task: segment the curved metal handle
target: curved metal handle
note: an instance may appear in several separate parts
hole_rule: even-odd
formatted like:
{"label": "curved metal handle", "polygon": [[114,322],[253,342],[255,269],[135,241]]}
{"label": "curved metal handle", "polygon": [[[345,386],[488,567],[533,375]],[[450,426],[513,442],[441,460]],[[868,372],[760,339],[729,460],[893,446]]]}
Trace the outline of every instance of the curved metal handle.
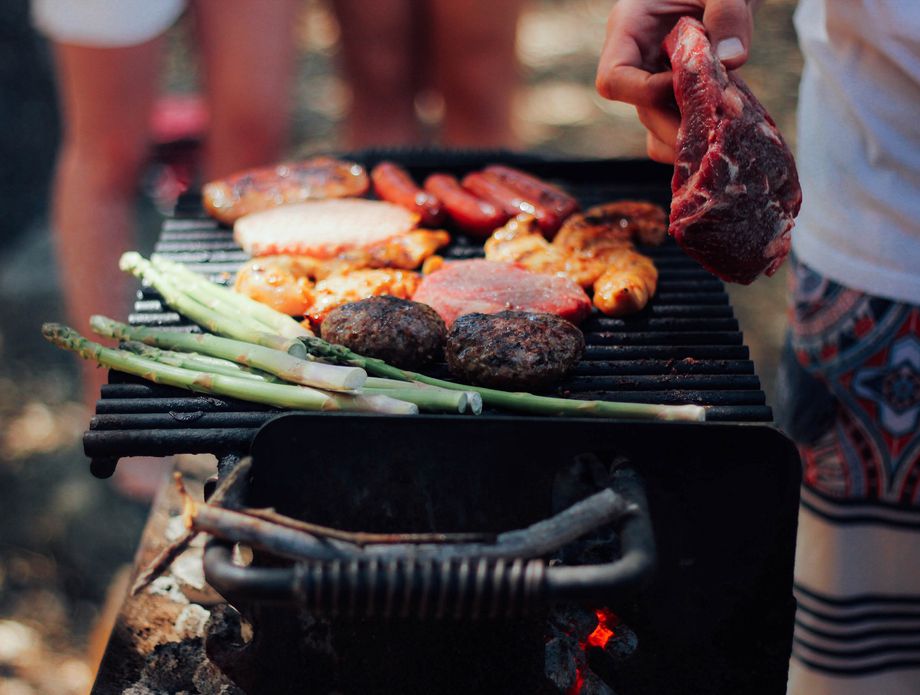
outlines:
{"label": "curved metal handle", "polygon": [[620,539],[621,557],[607,564],[575,566],[549,566],[541,559],[508,558],[486,553],[475,556],[455,553],[441,558],[403,553],[325,560],[301,561],[288,568],[239,567],[231,562],[230,546],[211,540],[205,551],[204,564],[207,581],[222,594],[245,601],[259,600],[296,602],[317,615],[358,617],[479,618],[511,617],[525,614],[538,605],[560,600],[609,604],[638,588],[655,570],[654,540],[642,483],[634,471],[626,469],[615,472],[611,481],[610,504],[615,504],[618,515],[613,522]]}

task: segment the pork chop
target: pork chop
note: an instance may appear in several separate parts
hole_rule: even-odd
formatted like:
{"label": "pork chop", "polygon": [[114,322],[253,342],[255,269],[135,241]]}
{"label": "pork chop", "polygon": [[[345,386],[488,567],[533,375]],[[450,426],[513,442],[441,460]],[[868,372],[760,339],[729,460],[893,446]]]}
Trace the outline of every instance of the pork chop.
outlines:
{"label": "pork chop", "polygon": [[511,263],[475,259],[445,263],[442,269],[424,277],[412,298],[435,309],[449,327],[461,315],[472,313],[493,314],[509,310],[543,312],[555,314],[575,324],[584,319],[591,311],[591,302],[585,291],[569,278],[533,273]]}

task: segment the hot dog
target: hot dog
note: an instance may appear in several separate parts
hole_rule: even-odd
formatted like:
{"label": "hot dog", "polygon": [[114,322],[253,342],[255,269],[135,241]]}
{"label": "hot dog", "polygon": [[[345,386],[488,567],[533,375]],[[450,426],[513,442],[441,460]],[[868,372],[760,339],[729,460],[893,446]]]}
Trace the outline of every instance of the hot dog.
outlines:
{"label": "hot dog", "polygon": [[491,203],[502,210],[510,216],[515,216],[522,213],[531,215],[536,219],[542,233],[550,237],[558,230],[562,223],[562,219],[551,209],[539,203],[535,196],[531,198],[524,195],[504,183],[498,176],[484,172],[477,172],[466,175],[462,182],[464,187],[477,196]]}
{"label": "hot dog", "polygon": [[381,162],[374,167],[371,173],[371,178],[376,195],[383,200],[399,205],[420,215],[422,225],[428,227],[437,227],[443,224],[445,216],[441,200],[429,191],[424,190],[417,185],[405,169],[392,162]]}
{"label": "hot dog", "polygon": [[519,193],[526,199],[550,210],[562,221],[579,209],[579,204],[575,198],[563,190],[536,177],[525,172],[503,165],[490,165],[484,169],[484,173],[496,178],[506,185]]}
{"label": "hot dog", "polygon": [[441,200],[448,215],[461,230],[475,237],[488,237],[494,229],[501,226],[510,218],[509,214],[492,204],[478,197],[462,187],[455,177],[447,174],[433,174],[426,179],[424,186],[427,191]]}

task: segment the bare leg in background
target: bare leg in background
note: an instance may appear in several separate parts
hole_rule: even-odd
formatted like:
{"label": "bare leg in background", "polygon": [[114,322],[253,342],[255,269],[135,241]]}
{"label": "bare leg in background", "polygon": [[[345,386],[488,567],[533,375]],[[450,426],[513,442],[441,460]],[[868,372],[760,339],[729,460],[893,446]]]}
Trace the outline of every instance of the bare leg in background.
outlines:
{"label": "bare leg in background", "polygon": [[414,103],[417,86],[414,41],[418,38],[413,9],[415,3],[410,0],[335,0],[334,5],[340,26],[344,73],[351,87],[352,101],[346,124],[345,142],[348,148],[357,149],[373,146],[400,146],[421,144],[422,132],[416,117]]}
{"label": "bare leg in background", "polygon": [[203,73],[203,89],[210,112],[210,126],[205,150],[204,173],[205,180],[226,175],[245,168],[277,162],[282,158],[289,143],[291,115],[296,89],[294,82],[297,54],[294,32],[301,5],[300,0],[197,0],[193,5]]}
{"label": "bare leg in background", "polygon": [[[57,258],[69,323],[82,332],[88,332],[88,319],[93,313],[123,318],[130,308],[130,289],[135,281],[118,270],[119,255],[135,246],[136,199],[141,172],[148,155],[148,119],[156,96],[162,40],[158,38],[137,46],[110,49],[56,44],[58,90],[65,123],[54,188],[52,217]],[[83,362],[83,402],[91,410],[106,379],[107,370]]]}
{"label": "bare leg in background", "polygon": [[435,66],[435,81],[444,98],[445,110],[442,139],[445,144],[460,147],[512,147],[517,144],[512,125],[512,111],[514,95],[519,79],[516,51],[516,31],[523,0],[472,0],[465,2],[454,0],[431,0],[431,43]]}

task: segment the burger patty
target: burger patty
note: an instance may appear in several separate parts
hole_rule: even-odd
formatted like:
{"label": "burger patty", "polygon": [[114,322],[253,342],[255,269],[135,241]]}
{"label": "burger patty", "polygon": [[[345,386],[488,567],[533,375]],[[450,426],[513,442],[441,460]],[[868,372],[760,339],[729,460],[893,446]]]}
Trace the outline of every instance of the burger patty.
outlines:
{"label": "burger patty", "polygon": [[324,340],[345,346],[362,355],[379,358],[395,366],[403,368],[416,368],[439,359],[442,355],[447,332],[444,322],[432,308],[420,303],[383,294],[340,306],[327,315],[321,326],[321,335]]}
{"label": "burger patty", "polygon": [[450,372],[459,379],[471,384],[508,390],[540,390],[557,383],[579,360],[584,349],[584,337],[580,330],[568,321],[554,314],[519,311],[504,311],[496,314],[473,313],[460,316],[454,323],[449,333],[445,352]]}

